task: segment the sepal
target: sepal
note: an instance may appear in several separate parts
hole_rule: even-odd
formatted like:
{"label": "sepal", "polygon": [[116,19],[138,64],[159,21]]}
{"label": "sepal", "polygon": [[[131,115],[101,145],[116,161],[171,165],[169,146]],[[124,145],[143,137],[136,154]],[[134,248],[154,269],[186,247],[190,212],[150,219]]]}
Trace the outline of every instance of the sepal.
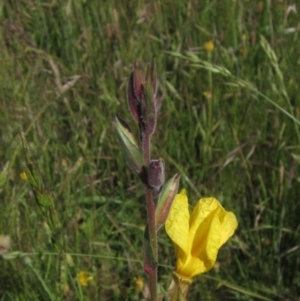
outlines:
{"label": "sepal", "polygon": [[116,129],[117,133],[124,156],[128,165],[133,171],[139,175],[141,174],[143,167],[143,159],[142,154],[138,145],[136,141],[127,124],[117,116],[116,116],[115,120],[114,125]]}
{"label": "sepal", "polygon": [[170,296],[170,301],[187,301],[186,298],[189,288],[192,282],[192,280],[183,278],[181,276],[174,272],[173,274],[173,278],[168,291],[171,292],[172,292]]}
{"label": "sepal", "polygon": [[146,79],[145,94],[144,98],[142,102],[143,121],[145,125],[145,130],[148,135],[152,135],[154,133],[156,126],[157,119],[156,96],[156,92],[157,88],[156,79],[155,61],[152,61],[150,68],[148,65],[146,72]]}
{"label": "sepal", "polygon": [[161,191],[157,205],[155,215],[156,229],[157,231],[164,225],[167,218],[174,199],[179,187],[180,175],[181,174],[177,173],[163,185],[162,191]]}
{"label": "sepal", "polygon": [[138,60],[134,61],[134,66],[133,71],[130,76],[127,89],[127,99],[129,108],[131,113],[133,117],[136,121],[140,122],[142,118],[142,108],[141,103],[143,96],[144,98],[145,82],[145,78],[141,70],[140,69]]}

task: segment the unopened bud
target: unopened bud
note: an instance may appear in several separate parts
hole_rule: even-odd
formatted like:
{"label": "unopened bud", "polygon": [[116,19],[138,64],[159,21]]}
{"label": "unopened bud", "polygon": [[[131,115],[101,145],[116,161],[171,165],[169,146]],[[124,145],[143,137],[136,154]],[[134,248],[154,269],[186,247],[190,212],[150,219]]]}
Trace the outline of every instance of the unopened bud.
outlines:
{"label": "unopened bud", "polygon": [[145,130],[148,135],[152,135],[154,132],[156,127],[157,115],[157,107],[156,92],[157,88],[156,77],[157,77],[156,72],[155,62],[153,59],[153,61],[146,71],[146,75],[145,94],[144,101],[142,105],[143,119],[145,126]]}
{"label": "unopened bud", "polygon": [[160,105],[156,95],[157,93],[157,78],[155,60],[148,66],[146,72],[145,76],[140,69],[139,62],[136,60],[134,64],[133,72],[131,73],[128,84],[127,93],[128,106],[133,117],[139,123],[141,127],[141,131],[148,135],[152,135],[155,131],[157,115],[158,108]]}
{"label": "unopened bud", "polygon": [[142,171],[143,161],[142,155],[138,145],[136,142],[134,137],[126,123],[122,120],[116,116],[115,123],[114,123],[117,133],[124,156],[128,165],[133,171],[139,175],[140,175]]}
{"label": "unopened bud", "polygon": [[142,72],[139,68],[139,62],[136,60],[134,63],[134,67],[129,79],[127,91],[127,99],[129,108],[132,115],[135,120],[139,122],[141,120],[142,116],[142,112],[141,101],[143,97],[145,88],[145,78]]}
{"label": "unopened bud", "polygon": [[177,173],[170,179],[165,183],[159,196],[159,199],[157,205],[155,214],[156,228],[157,231],[163,226],[168,216],[171,207],[175,196],[177,193],[179,185],[180,178],[180,174],[178,173]]}
{"label": "unopened bud", "polygon": [[156,99],[157,91],[157,77],[156,66],[156,62],[154,58],[151,64],[150,74],[150,78],[152,86],[154,96]]}
{"label": "unopened bud", "polygon": [[151,160],[151,161],[148,168],[148,182],[149,186],[158,191],[163,184],[164,182],[164,163],[162,159],[157,159],[159,160]]}

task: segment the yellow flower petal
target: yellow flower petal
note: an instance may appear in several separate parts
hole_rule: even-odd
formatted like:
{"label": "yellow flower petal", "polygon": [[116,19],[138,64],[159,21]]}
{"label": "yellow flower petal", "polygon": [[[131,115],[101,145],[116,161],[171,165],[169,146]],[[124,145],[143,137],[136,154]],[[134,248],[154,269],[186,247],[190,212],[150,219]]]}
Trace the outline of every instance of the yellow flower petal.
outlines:
{"label": "yellow flower petal", "polygon": [[[178,257],[178,252],[182,253],[188,255],[189,251],[189,239],[188,235],[189,231],[189,221],[190,217],[188,205],[188,200],[186,195],[186,191],[183,189],[180,193],[176,195],[169,213],[167,220],[165,224],[166,231],[169,236],[175,245],[175,252]],[[179,251],[178,246],[180,249]]]}
{"label": "yellow flower petal", "polygon": [[217,201],[212,198],[200,200],[194,210],[191,217],[190,224],[191,226],[189,236],[190,234],[190,255],[183,265],[180,260],[176,266],[178,273],[188,278],[192,278],[211,269],[214,264],[215,263],[219,247],[220,235],[220,223],[216,217],[217,207]]}
{"label": "yellow flower petal", "polygon": [[21,174],[20,172],[20,178],[25,181],[29,180],[28,179],[27,175],[25,171],[24,170]]}
{"label": "yellow flower petal", "polygon": [[222,222],[222,229],[220,241],[220,246],[222,246],[234,233],[238,226],[238,223],[235,215],[231,212],[226,212],[226,214]]}
{"label": "yellow flower petal", "polygon": [[214,43],[211,39],[210,41],[208,41],[203,44],[203,48],[208,52],[212,52],[214,49]]}
{"label": "yellow flower petal", "polygon": [[136,288],[137,291],[142,292],[144,288],[145,284],[142,278],[140,277],[134,277],[134,280]]}
{"label": "yellow flower petal", "polygon": [[218,208],[218,202],[216,199],[212,198],[205,198],[199,200],[192,213],[190,221],[190,235],[193,235],[192,239],[193,238],[197,230],[198,232],[200,227],[203,228],[202,231],[206,232],[205,226],[209,228],[209,222],[213,217],[213,215]]}
{"label": "yellow flower petal", "polygon": [[87,286],[88,282],[92,280],[93,278],[93,276],[89,275],[85,272],[84,271],[80,271],[77,275],[77,278],[79,282],[81,285],[82,286]]}
{"label": "yellow flower petal", "polygon": [[174,243],[177,260],[175,272],[182,277],[191,279],[197,275],[205,272],[212,268],[215,263],[219,249],[233,234],[237,226],[237,221],[235,215],[231,212],[227,212],[215,198],[206,198],[199,200],[190,217],[189,222],[189,226],[187,229],[186,222],[190,215],[186,213],[186,209],[188,213],[188,201],[184,190],[175,199],[171,209],[170,214],[166,222],[166,231]]}

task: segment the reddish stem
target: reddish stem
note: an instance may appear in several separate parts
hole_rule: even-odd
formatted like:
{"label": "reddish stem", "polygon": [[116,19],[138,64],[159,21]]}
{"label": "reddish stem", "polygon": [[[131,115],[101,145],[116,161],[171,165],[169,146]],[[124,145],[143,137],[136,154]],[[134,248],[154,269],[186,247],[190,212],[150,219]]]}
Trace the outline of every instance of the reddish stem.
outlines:
{"label": "reddish stem", "polygon": [[[156,206],[154,202],[153,193],[152,189],[145,185],[146,195],[147,217],[148,228],[149,232],[150,245],[153,252],[156,263],[158,259],[157,244],[157,235],[155,221],[155,212]],[[151,136],[144,132],[142,135],[142,149],[145,166],[148,168],[151,160],[150,154],[150,150]],[[151,301],[157,301],[157,267],[155,267],[151,273],[148,273],[150,290]]]}

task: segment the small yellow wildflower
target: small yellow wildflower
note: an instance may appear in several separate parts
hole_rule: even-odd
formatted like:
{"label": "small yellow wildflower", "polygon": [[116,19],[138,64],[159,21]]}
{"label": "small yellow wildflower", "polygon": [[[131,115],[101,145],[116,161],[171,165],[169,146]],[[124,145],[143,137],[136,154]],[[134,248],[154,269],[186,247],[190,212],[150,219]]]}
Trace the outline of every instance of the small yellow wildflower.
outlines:
{"label": "small yellow wildflower", "polygon": [[204,94],[203,95],[206,99],[207,100],[211,100],[212,98],[212,92],[210,91],[206,91],[202,93]]}
{"label": "small yellow wildflower", "polygon": [[77,275],[77,279],[81,285],[82,286],[86,287],[89,281],[91,281],[94,277],[90,275],[83,271],[80,271]]}
{"label": "small yellow wildflower", "polygon": [[166,231],[173,242],[177,259],[176,264],[175,273],[182,279],[191,280],[197,275],[206,272],[212,268],[215,264],[218,252],[220,248],[234,233],[238,225],[235,215],[231,212],[227,212],[215,198],[204,198],[199,200],[192,213],[190,215],[188,199],[184,188],[175,198],[165,225]]}
{"label": "small yellow wildflower", "polygon": [[203,45],[204,50],[205,50],[209,53],[213,51],[214,49],[214,42],[212,40],[205,42]]}
{"label": "small yellow wildflower", "polygon": [[25,171],[24,170],[21,174],[20,172],[20,178],[25,181],[29,180],[28,179],[27,175]]}
{"label": "small yellow wildflower", "polygon": [[137,291],[142,292],[145,284],[144,283],[143,279],[140,277],[134,277],[134,280],[136,288]]}

